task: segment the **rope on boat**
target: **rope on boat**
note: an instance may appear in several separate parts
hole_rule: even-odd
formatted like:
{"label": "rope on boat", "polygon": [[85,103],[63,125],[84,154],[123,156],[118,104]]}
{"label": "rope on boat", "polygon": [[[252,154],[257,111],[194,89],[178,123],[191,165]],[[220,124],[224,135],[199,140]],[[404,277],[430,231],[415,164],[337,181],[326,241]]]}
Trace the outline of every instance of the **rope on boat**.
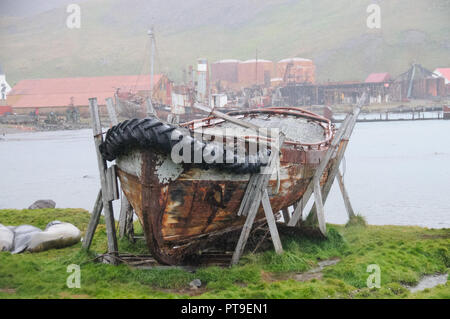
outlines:
{"label": "rope on boat", "polygon": [[[121,155],[123,155],[136,148],[151,149],[170,155],[176,144],[181,143],[177,148],[181,146],[181,149],[191,149],[191,154],[190,158],[194,160],[194,150],[201,151],[201,163],[182,163],[187,165],[192,164],[206,169],[211,168],[216,168],[234,173],[242,174],[259,172],[261,167],[266,165],[270,150],[267,150],[267,155],[259,153],[256,155],[245,155],[244,159],[233,149],[231,154],[227,148],[219,149],[218,144],[207,143],[192,137],[190,131],[182,129],[175,125],[164,123],[157,119],[152,117],[141,119],[133,119],[124,121],[114,126],[107,131],[104,142],[100,146],[100,152],[105,160],[112,161]],[[211,162],[211,154],[213,155],[217,152],[223,152],[222,162],[216,161]],[[228,157],[233,158],[232,162]]]}

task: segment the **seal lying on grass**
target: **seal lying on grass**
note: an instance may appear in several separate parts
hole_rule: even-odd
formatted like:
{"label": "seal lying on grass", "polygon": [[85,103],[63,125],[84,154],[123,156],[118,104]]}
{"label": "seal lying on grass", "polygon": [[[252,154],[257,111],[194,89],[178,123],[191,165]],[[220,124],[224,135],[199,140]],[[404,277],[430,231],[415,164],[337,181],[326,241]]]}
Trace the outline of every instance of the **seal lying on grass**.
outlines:
{"label": "seal lying on grass", "polygon": [[69,223],[54,221],[47,225],[44,231],[36,227],[29,225],[22,225],[15,227],[10,226],[6,227],[0,224],[0,248],[4,246],[3,250],[11,251],[12,254],[20,253],[25,251],[38,252],[54,248],[61,248],[70,246],[80,241],[81,233],[77,227]]}
{"label": "seal lying on grass", "polygon": [[14,232],[9,228],[1,224],[0,225],[0,251],[9,251],[12,249],[14,241]]}
{"label": "seal lying on grass", "polygon": [[35,234],[43,232],[42,231],[42,230],[36,227],[29,225],[19,225],[21,226],[14,227],[10,227],[14,232],[14,243],[13,248],[11,252],[13,254],[21,253],[27,249],[32,238]]}
{"label": "seal lying on grass", "polygon": [[53,221],[48,224],[43,232],[34,233],[28,245],[27,251],[33,252],[37,252],[55,248],[61,248],[73,245],[80,241],[81,237],[81,233],[79,229],[75,226],[69,223],[62,222],[58,221]]}

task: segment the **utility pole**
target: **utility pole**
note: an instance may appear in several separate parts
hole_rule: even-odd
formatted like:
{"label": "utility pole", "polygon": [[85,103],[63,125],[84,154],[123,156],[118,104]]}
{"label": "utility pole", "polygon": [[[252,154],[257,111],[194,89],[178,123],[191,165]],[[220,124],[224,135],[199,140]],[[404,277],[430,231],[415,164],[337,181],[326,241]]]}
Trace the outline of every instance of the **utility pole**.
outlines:
{"label": "utility pole", "polygon": [[154,76],[154,56],[155,46],[154,35],[154,31],[153,26],[149,31],[148,29],[148,34],[150,38],[151,52],[151,60],[150,69],[151,67],[150,74],[150,93],[149,102],[147,105],[147,115],[149,115],[153,112],[150,111],[153,109],[152,101],[154,82],[153,84]]}
{"label": "utility pole", "polygon": [[255,64],[255,82],[257,86],[258,84],[258,76],[257,78],[258,74],[258,49],[256,49]]}

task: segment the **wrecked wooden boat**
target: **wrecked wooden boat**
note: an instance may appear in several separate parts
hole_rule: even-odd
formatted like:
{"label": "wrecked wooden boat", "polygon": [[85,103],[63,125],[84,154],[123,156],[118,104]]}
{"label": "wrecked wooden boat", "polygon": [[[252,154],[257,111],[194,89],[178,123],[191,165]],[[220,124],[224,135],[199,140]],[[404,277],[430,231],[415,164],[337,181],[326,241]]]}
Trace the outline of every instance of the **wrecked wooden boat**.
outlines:
{"label": "wrecked wooden boat", "polygon": [[[164,264],[178,264],[187,256],[198,251],[203,244],[229,232],[242,228],[246,218],[237,214],[251,174],[256,173],[265,165],[264,156],[273,151],[270,143],[265,143],[266,148],[260,147],[256,154],[248,154],[241,158],[235,148],[225,148],[221,156],[234,159],[226,162],[208,162],[205,157],[196,163],[185,161],[173,161],[173,152],[183,140],[182,145],[190,145],[193,149],[216,150],[218,145],[223,144],[223,140],[213,138],[205,142],[198,139],[194,133],[200,130],[209,137],[215,136],[226,129],[231,129],[242,139],[247,151],[252,143],[261,143],[262,136],[255,137],[255,132],[223,119],[212,116],[177,126],[165,123],[155,118],[135,119],[122,122],[109,130],[100,149],[103,158],[109,161],[115,160],[122,190],[134,209],[143,227],[148,246],[155,259]],[[273,212],[277,212],[294,204],[301,198],[313,176],[316,169],[326,152],[335,133],[335,128],[328,119],[300,108],[288,107],[275,107],[259,109],[238,111],[227,114],[237,119],[265,128],[280,128],[286,137],[280,150],[279,165],[270,177],[268,191]],[[265,217],[261,206],[254,221],[264,221]],[[326,182],[328,170],[324,171],[321,181],[322,186]],[[202,156],[209,152],[201,152]]]}

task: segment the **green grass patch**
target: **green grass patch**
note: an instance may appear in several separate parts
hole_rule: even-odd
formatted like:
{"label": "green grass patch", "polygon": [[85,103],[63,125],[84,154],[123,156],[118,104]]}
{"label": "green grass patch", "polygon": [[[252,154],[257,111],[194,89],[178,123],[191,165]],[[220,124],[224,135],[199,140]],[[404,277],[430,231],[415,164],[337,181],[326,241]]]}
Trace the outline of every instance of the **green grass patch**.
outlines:
{"label": "green grass patch", "polygon": [[[179,269],[135,269],[124,265],[114,266],[93,262],[94,256],[107,251],[106,230],[102,218],[89,252],[83,251],[80,243],[71,247],[31,254],[27,253],[12,255],[7,252],[0,252],[0,298],[220,298],[450,298],[450,289],[448,284],[412,294],[404,286],[415,285],[423,275],[448,272],[450,265],[450,229],[433,230],[417,227],[383,226],[349,227],[328,224],[328,239],[282,237],[284,253],[278,256],[272,250],[253,254],[246,254],[238,265],[231,267],[207,267],[198,269],[195,273]],[[90,217],[89,213],[80,209],[43,209],[39,210],[0,210],[0,223],[7,225],[30,224],[43,229],[49,221],[58,220],[73,223],[84,232]],[[295,280],[295,275],[317,267],[318,261],[339,257],[340,263],[323,269],[321,277],[302,282]],[[78,264],[81,268],[81,289],[69,289],[66,284],[69,264]],[[368,289],[366,283],[369,274],[366,267],[371,264],[378,264],[381,270],[381,289]],[[143,239],[133,243],[121,238],[119,245],[120,251],[146,255],[148,251]],[[194,295],[189,289],[189,282],[196,278],[202,280],[202,289]],[[135,228],[137,233],[142,233],[142,228],[136,223]]]}
{"label": "green grass patch", "polygon": [[365,227],[367,226],[367,222],[364,216],[360,215],[356,214],[358,215],[352,216],[349,219],[349,220],[345,226],[348,227],[354,227],[352,226],[361,227]]}

